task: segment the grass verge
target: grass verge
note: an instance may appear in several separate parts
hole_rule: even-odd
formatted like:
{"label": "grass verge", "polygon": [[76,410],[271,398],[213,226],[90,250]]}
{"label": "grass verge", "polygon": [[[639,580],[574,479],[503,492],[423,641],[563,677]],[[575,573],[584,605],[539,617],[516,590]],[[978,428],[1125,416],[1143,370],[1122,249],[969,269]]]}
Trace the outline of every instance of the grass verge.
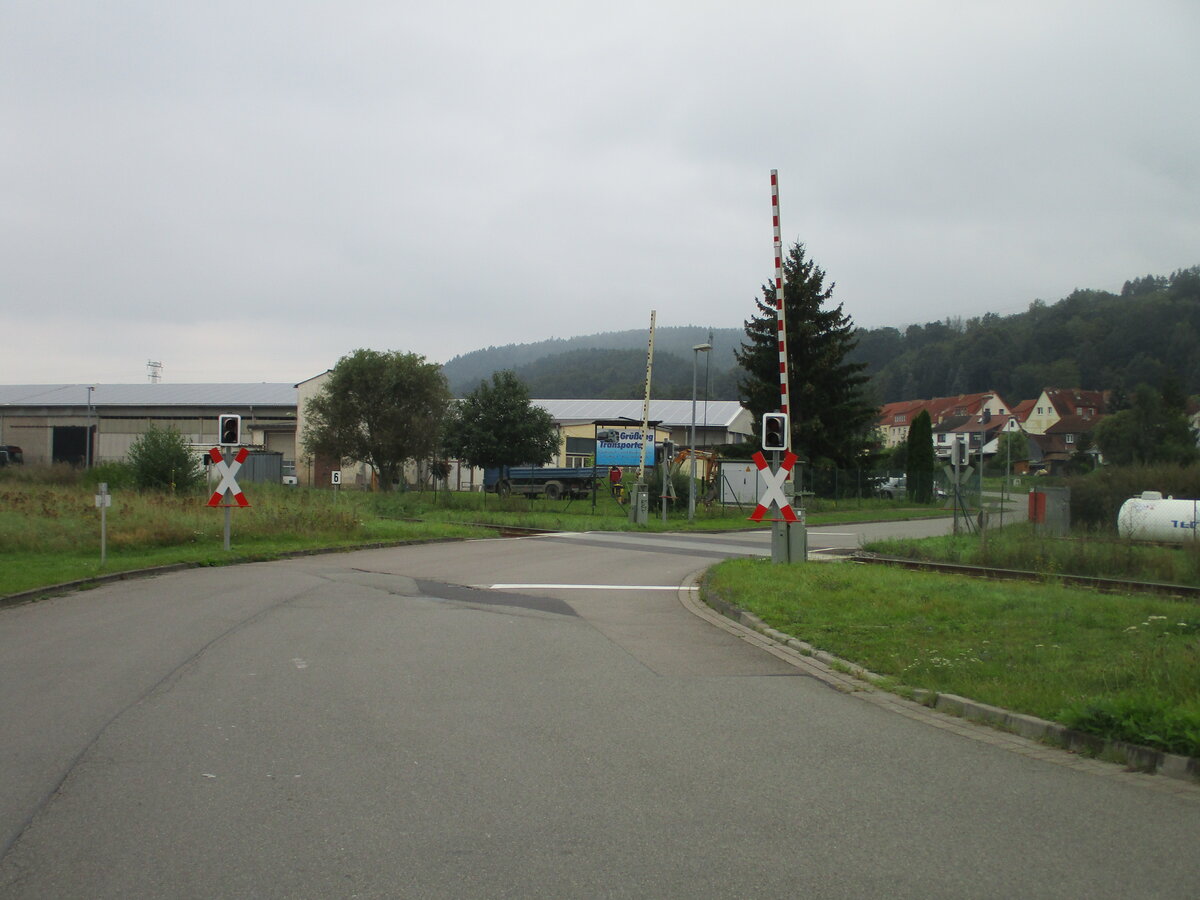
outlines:
{"label": "grass verge", "polygon": [[1200,587],[1200,543],[1181,546],[1138,543],[1099,533],[1080,533],[1066,539],[1035,534],[1032,525],[1026,523],[989,531],[985,542],[976,534],[915,539],[901,539],[871,542],[864,550],[901,558],[1033,571],[1048,575],[1063,574],[1145,581]]}
{"label": "grass verge", "polygon": [[[206,506],[207,494],[177,495],[113,487],[113,504],[107,514],[107,565],[99,565],[100,517],[93,500],[96,471],[84,475],[64,466],[0,478],[0,596],[99,575],[173,563],[216,565],[247,559],[269,559],[284,553],[324,547],[349,547],[368,543],[474,537],[493,534],[471,527],[476,524],[509,525],[548,530],[579,531],[705,531],[762,528],[748,519],[749,510],[699,507],[694,522],[677,510],[665,522],[654,513],[645,527],[629,522],[627,509],[605,495],[593,507],[590,500],[558,501],[477,494],[337,492],[267,485],[246,485],[252,506],[232,511],[231,552],[223,551],[224,511]],[[815,505],[809,521],[824,524],[873,518],[902,518],[939,513],[928,508],[908,509],[888,501],[865,501],[861,508],[840,509]]]}
{"label": "grass verge", "polygon": [[764,560],[734,560],[719,564],[706,575],[704,590],[759,616],[770,626],[893,680],[900,686],[958,694],[988,704],[1049,719],[1085,732],[1200,758],[1200,606],[1167,598],[1105,594],[1047,584],[996,583],[961,577],[899,571],[846,564],[775,566]]}

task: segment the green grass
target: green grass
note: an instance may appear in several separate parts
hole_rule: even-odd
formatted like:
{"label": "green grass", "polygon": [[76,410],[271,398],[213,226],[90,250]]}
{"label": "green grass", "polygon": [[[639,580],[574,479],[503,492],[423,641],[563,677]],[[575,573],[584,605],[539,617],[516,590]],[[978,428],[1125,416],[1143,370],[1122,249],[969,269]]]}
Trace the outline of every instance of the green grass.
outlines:
{"label": "green grass", "polygon": [[[548,530],[581,531],[715,531],[766,528],[748,518],[754,507],[726,507],[697,505],[695,520],[688,521],[685,501],[663,521],[660,508],[652,506],[647,524],[641,527],[628,520],[628,507],[620,505],[608,495],[598,497],[594,509],[590,498],[569,501],[553,501],[512,496],[505,498],[487,494],[405,493],[357,495],[377,515],[420,518],[427,521],[468,522],[511,525]],[[899,501],[865,500],[849,505],[809,498],[806,512],[808,524],[821,525],[880,520],[898,520],[947,516],[947,512],[936,506],[911,506]]]}
{"label": "green grass", "polygon": [[478,536],[493,533],[449,522],[416,523],[377,517],[362,502],[334,496],[331,492],[290,491],[281,487],[257,485],[249,488],[252,506],[231,512],[231,550],[224,551],[224,510],[206,506],[206,497],[125,490],[113,492],[113,504],[107,511],[107,560],[100,566],[100,515],[94,504],[92,488],[82,484],[47,484],[7,479],[0,482],[0,596],[98,575],[176,563],[216,565],[249,559],[271,559],[285,553],[324,547],[347,547],[376,542],[429,540]]}
{"label": "green grass", "polygon": [[[421,492],[387,493],[319,490],[255,484],[246,486],[252,506],[232,510],[231,551],[223,551],[223,510],[206,506],[207,492],[179,495],[137,491],[119,482],[120,471],[80,473],[65,466],[9,468],[0,473],[0,596],[91,576],[179,562],[213,565],[250,559],[265,559],[305,549],[354,546],[372,542],[433,540],[494,534],[470,527],[477,524],[508,525],[547,530],[580,531],[712,531],[763,528],[749,519],[749,509],[698,506],[695,521],[688,522],[685,509],[673,511],[665,524],[655,509],[645,527],[628,521],[628,510],[606,495],[599,498],[594,510],[590,499],[567,502],[491,495]],[[808,520],[814,524],[941,514],[933,508],[910,509],[899,503],[875,500],[851,509],[813,500]],[[113,505],[107,512],[108,542],[106,566],[99,566],[100,515],[94,504],[95,482],[106,476],[112,485]]]}
{"label": "green grass", "polygon": [[985,543],[975,534],[950,535],[920,539],[896,539],[869,543],[864,549],[885,555],[913,559],[1032,571],[1049,575],[1064,574],[1143,581],[1200,587],[1200,545],[1157,545],[1127,541],[1108,534],[1081,532],[1069,538],[1039,536],[1028,523],[990,530]]}
{"label": "green grass", "polygon": [[776,566],[762,560],[738,560],[721,563],[707,575],[703,590],[752,612],[777,629],[912,688],[960,694],[982,702],[1046,718],[1088,732],[1200,757],[1200,607],[1183,601],[1138,595],[1114,595],[1044,584],[997,583],[967,578],[843,564]]}

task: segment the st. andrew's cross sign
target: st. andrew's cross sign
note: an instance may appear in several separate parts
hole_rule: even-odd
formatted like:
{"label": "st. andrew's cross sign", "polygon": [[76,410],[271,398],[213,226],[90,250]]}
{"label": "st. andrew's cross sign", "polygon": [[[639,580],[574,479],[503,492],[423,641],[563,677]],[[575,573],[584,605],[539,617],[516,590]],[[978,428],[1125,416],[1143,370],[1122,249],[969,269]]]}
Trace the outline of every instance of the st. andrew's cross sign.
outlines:
{"label": "st. andrew's cross sign", "polygon": [[783,489],[784,484],[794,465],[798,460],[797,455],[789,451],[785,455],[779,469],[773,472],[762,452],[753,453],[752,458],[759,470],[764,484],[764,491],[757,506],[750,516],[751,520],[758,522],[767,514],[771,506],[775,505],[786,522],[797,522],[799,518],[788,501]]}
{"label": "st. andrew's cross sign", "polygon": [[227,490],[239,507],[249,507],[249,503],[236,480],[236,474],[250,454],[246,447],[241,447],[230,463],[226,463],[220,449],[214,446],[209,455],[221,480],[208,502],[209,507],[216,507],[222,505],[222,500]]}

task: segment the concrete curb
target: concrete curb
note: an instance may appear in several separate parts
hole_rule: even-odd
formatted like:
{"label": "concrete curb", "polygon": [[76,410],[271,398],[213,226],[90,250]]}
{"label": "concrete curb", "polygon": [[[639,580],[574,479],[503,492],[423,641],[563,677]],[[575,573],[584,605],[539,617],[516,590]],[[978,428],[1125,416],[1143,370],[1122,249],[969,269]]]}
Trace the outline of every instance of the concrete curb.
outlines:
{"label": "concrete curb", "polygon": [[917,689],[911,702],[876,685],[885,677],[844,660],[770,627],[755,615],[713,596],[700,598],[700,577],[695,577],[689,586],[696,589],[683,591],[685,605],[697,612],[692,603],[707,607],[734,623],[759,635],[781,648],[786,648],[800,655],[801,660],[788,660],[843,692],[883,693],[892,698],[888,705],[906,704],[946,714],[971,722],[985,724],[1040,743],[1049,744],[1069,752],[1121,764],[1130,770],[1180,780],[1200,786],[1200,759],[1170,753],[1131,743],[1103,738],[1071,729],[1058,723],[992,706],[955,695]]}

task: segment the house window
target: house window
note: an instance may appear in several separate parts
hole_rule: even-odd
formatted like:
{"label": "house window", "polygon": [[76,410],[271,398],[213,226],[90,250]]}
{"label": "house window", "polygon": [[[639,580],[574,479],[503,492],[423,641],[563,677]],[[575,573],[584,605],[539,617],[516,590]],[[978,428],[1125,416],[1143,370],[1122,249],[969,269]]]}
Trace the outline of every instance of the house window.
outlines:
{"label": "house window", "polygon": [[947,436],[944,432],[938,435],[938,443],[946,443]]}
{"label": "house window", "polygon": [[1005,415],[1005,409],[1003,408],[998,408],[998,414],[1001,415]]}
{"label": "house window", "polygon": [[1037,407],[1037,415],[1042,415],[1043,413],[1043,408],[1041,407]]}
{"label": "house window", "polygon": [[1070,433],[1064,435],[1066,445],[1067,444],[1075,444],[1075,435]]}

